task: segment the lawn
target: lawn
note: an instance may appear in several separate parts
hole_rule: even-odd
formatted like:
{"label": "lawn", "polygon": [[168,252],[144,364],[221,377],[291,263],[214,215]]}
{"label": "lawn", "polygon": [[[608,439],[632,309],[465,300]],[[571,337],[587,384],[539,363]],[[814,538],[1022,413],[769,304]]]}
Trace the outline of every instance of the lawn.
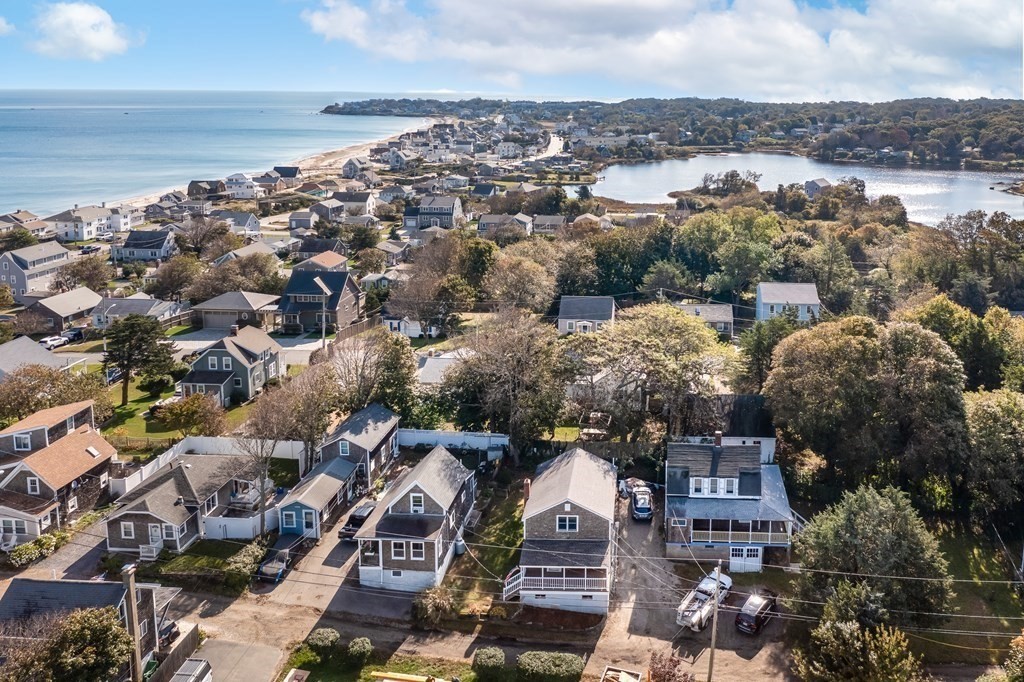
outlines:
{"label": "lawn", "polygon": [[165,331],[165,335],[169,337],[173,337],[189,333],[190,333],[196,329],[190,325],[175,325]]}
{"label": "lawn", "polygon": [[[457,593],[463,604],[463,610],[487,612],[493,599],[493,593],[501,591],[503,579],[516,564],[523,537],[522,515],[524,506],[521,492],[522,488],[518,481],[511,486],[507,499],[504,492],[496,492],[490,505],[484,512],[475,529],[471,531],[467,530],[466,541],[477,546],[469,546],[467,553],[455,559],[444,581],[458,590],[470,591]],[[481,501],[487,493],[483,492],[480,497]]]}
{"label": "lawn", "polygon": [[[282,677],[292,668],[298,668],[310,672],[308,682],[377,682],[370,673],[381,671],[398,674],[430,676],[445,680],[451,680],[456,677],[463,682],[476,682],[476,677],[469,663],[442,659],[395,654],[388,659],[373,657],[361,669],[349,668],[343,662],[331,661],[320,661],[319,657],[303,645],[290,655]],[[340,646],[347,647],[348,641],[343,641]]]}
{"label": "lawn", "polygon": [[75,344],[71,344],[54,349],[56,353],[67,352],[96,353],[104,352],[104,339],[95,340],[82,342]]}
{"label": "lawn", "polygon": [[166,574],[170,573],[189,574],[203,573],[221,570],[227,568],[227,560],[240,550],[240,545],[236,543],[213,540],[200,540],[188,548],[187,554],[181,554],[176,556],[162,566],[160,572]]}
{"label": "lawn", "polygon": [[269,475],[270,479],[274,481],[275,486],[287,488],[292,488],[299,482],[299,462],[296,460],[291,460],[279,458],[274,458],[270,460]]}
{"label": "lawn", "polygon": [[417,337],[409,339],[411,347],[414,349],[420,349],[435,346],[437,346],[446,342],[446,338],[435,338]]}
{"label": "lawn", "polygon": [[115,406],[113,417],[102,427],[105,432],[117,431],[117,435],[132,437],[172,438],[179,435],[177,431],[168,429],[157,420],[147,418],[146,413],[150,406],[155,400],[172,396],[174,391],[173,386],[156,398],[138,389],[139,379],[131,379],[129,386],[129,402],[125,406],[121,406],[121,383],[117,382],[109,387],[108,392],[111,400]]}

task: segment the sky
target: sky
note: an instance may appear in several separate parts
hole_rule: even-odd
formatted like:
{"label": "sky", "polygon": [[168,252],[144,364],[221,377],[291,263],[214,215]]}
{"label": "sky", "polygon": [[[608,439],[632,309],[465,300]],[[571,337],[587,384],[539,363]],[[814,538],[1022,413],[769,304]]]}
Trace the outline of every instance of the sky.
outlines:
{"label": "sky", "polygon": [[204,0],[91,0],[79,2],[0,0],[0,89],[126,89],[405,92],[453,98],[469,94],[514,97],[615,100],[632,97],[735,97],[760,101],[887,100],[906,97],[1022,97],[1022,4],[1019,0],[251,0],[223,2]]}

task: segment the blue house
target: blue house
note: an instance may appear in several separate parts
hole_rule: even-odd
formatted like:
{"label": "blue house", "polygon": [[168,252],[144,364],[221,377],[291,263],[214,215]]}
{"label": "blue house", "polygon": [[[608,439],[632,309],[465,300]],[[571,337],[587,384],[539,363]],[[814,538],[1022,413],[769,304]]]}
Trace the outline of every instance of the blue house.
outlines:
{"label": "blue house", "polygon": [[285,535],[296,535],[318,539],[330,527],[354,496],[354,482],[356,465],[347,459],[333,458],[322,462],[311,470],[307,476],[289,492],[280,505],[280,534]]}

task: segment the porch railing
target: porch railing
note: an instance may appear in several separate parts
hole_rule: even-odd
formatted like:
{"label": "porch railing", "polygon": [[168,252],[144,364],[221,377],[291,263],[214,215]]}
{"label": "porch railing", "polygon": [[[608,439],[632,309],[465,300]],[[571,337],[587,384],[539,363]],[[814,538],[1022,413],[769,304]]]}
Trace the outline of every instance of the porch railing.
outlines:
{"label": "porch railing", "polygon": [[690,537],[690,543],[704,543],[711,542],[715,543],[748,544],[789,544],[791,540],[788,533],[780,532],[706,531],[691,530]]}

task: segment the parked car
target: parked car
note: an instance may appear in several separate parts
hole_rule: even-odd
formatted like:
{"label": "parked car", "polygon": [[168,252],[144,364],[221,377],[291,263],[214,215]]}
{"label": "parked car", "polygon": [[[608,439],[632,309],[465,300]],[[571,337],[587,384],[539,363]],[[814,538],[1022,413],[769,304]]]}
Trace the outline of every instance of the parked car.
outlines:
{"label": "parked car", "polygon": [[112,233],[107,233],[100,236],[99,239],[106,242],[114,242],[116,238],[115,234],[111,232]]}
{"label": "parked car", "polygon": [[365,502],[352,511],[347,522],[338,532],[339,539],[346,540],[352,540],[358,530],[372,513],[376,507],[376,503],[372,502]]}
{"label": "parked car", "polygon": [[769,620],[775,615],[777,607],[777,595],[766,592],[766,593],[750,595],[737,615],[735,620],[736,630],[753,635],[758,634]]}
{"label": "parked car", "polygon": [[87,255],[100,252],[102,248],[96,244],[90,244],[88,245],[84,245],[80,247],[80,254]]}
{"label": "parked car", "polygon": [[39,341],[40,345],[49,350],[66,345],[69,343],[68,339],[62,336],[48,336]]}
{"label": "parked car", "polygon": [[72,328],[61,333],[62,337],[68,340],[69,343],[74,342],[82,341],[85,337],[84,329],[80,328]]}
{"label": "parked car", "polygon": [[282,580],[290,568],[293,560],[292,547],[296,536],[281,534],[273,547],[268,550],[266,557],[257,570],[256,576],[259,580],[268,582],[277,583]]}
{"label": "parked car", "polygon": [[633,488],[631,496],[631,513],[634,520],[652,520],[654,515],[652,490],[645,486],[638,486]]}
{"label": "parked car", "polygon": [[716,600],[720,605],[725,599],[732,586],[732,579],[716,567],[712,572],[703,578],[694,589],[689,592],[683,599],[677,609],[676,624],[682,627],[688,628],[695,632],[703,630],[711,620]]}

